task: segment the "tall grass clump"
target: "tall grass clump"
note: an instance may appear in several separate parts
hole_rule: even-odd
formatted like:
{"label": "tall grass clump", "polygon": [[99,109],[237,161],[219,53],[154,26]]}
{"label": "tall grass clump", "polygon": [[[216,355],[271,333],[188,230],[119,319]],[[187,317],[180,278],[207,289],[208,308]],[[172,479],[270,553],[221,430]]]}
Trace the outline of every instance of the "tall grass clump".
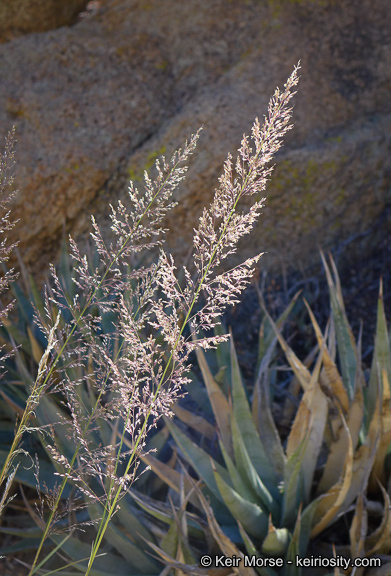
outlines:
{"label": "tall grass clump", "polygon": [[[204,210],[195,229],[191,264],[178,274],[173,258],[163,249],[164,217],[175,205],[172,195],[185,176],[186,162],[196,147],[199,131],[167,161],[164,157],[156,163],[156,175],[154,179],[146,173],[144,190],[140,191],[131,183],[129,189],[129,209],[121,203],[111,209],[111,222],[116,241],[108,246],[94,218],[92,236],[100,261],[94,265],[80,251],[76,243],[70,238],[71,255],[74,265],[74,284],[69,288],[52,266],[52,284],[46,291],[41,314],[38,309],[34,320],[46,338],[47,347],[40,361],[36,378],[30,382],[30,394],[10,452],[10,462],[25,432],[37,431],[45,440],[45,448],[56,467],[59,481],[48,497],[49,512],[42,511],[40,522],[43,534],[28,576],[35,574],[45,563],[41,558],[42,547],[49,538],[65,551],[69,536],[62,538],[55,534],[63,513],[61,502],[67,485],[72,484],[73,508],[87,507],[90,523],[95,525],[96,534],[86,556],[77,567],[86,575],[90,574],[104,540],[110,533],[111,521],[120,508],[120,502],[135,480],[141,455],[145,454],[147,437],[162,416],[171,416],[171,404],[181,396],[188,381],[188,359],[192,350],[213,348],[227,337],[213,331],[226,307],[236,302],[251,276],[261,253],[224,272],[222,263],[237,250],[238,240],[252,231],[265,200],[260,198],[272,169],[269,162],[282,145],[282,139],[291,126],[291,101],[298,79],[296,67],[281,91],[277,89],[271,99],[263,125],[256,118],[250,137],[243,136],[236,163],[229,154],[211,205]],[[157,261],[140,266],[142,255],[156,249],[160,252]],[[96,443],[96,437],[103,428],[110,431],[102,442]],[[249,196],[255,199],[247,210],[241,203]],[[10,469],[6,461],[3,474]]]}
{"label": "tall grass clump", "polygon": [[[5,234],[13,228],[15,224],[10,217],[9,204],[15,194],[13,190],[13,182],[15,131],[11,130],[6,137],[4,152],[0,156],[0,208],[1,212],[0,223],[0,234],[2,239],[0,243],[0,263],[3,268],[3,272],[0,278],[0,294],[7,290],[12,282],[16,279],[16,275],[13,270],[6,270],[5,266],[15,245],[8,242]],[[14,477],[16,469],[12,465],[14,457],[17,455],[18,441],[17,439],[13,445],[8,459],[6,461],[0,475],[0,488],[6,480],[6,485],[3,491],[0,495],[0,517],[7,500],[8,493]],[[12,302],[2,308],[0,312],[0,325],[4,324],[13,304]],[[1,351],[0,371],[2,375],[4,370],[4,363],[8,355],[7,351],[2,346]]]}

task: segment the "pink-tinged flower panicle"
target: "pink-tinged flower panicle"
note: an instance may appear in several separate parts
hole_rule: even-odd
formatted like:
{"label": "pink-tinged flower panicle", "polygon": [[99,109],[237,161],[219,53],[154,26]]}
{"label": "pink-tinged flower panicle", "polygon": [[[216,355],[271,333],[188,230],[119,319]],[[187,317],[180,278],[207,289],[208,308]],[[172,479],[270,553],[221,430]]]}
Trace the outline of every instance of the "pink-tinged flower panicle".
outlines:
{"label": "pink-tinged flower panicle", "polygon": [[[240,202],[244,197],[257,196],[264,192],[269,177],[273,168],[269,163],[282,144],[283,137],[292,127],[290,120],[292,112],[289,103],[295,93],[293,89],[298,83],[297,65],[285,85],[282,93],[278,88],[269,102],[268,113],[262,127],[257,117],[252,128],[251,141],[244,135],[239,149],[234,172],[232,158],[230,154],[224,165],[223,173],[219,179],[220,183],[211,206],[203,211],[198,228],[194,230],[194,261],[198,280],[207,296],[205,305],[198,314],[199,327],[211,329],[216,323],[217,319],[227,306],[235,302],[253,274],[254,266],[262,254],[250,258],[235,268],[215,276],[215,271],[226,258],[236,252],[239,240],[253,229],[264,203],[264,198],[254,201],[247,211],[239,212]],[[192,321],[195,326],[198,320],[194,317]]]}
{"label": "pink-tinged flower panicle", "polygon": [[[157,176],[153,179],[145,174],[142,194],[131,182],[129,189],[130,211],[120,202],[111,211],[112,230],[117,241],[108,247],[94,219],[92,236],[100,262],[95,268],[71,240],[71,253],[75,266],[75,283],[80,295],[70,300],[55,272],[51,300],[57,309],[67,310],[71,317],[68,330],[63,328],[57,339],[68,362],[58,366],[56,390],[61,388],[65,396],[70,437],[77,446],[75,453],[64,465],[63,481],[58,499],[68,478],[77,484],[82,492],[88,491],[89,478],[94,475],[102,488],[97,497],[103,502],[106,496],[105,519],[93,548],[90,567],[98,550],[109,520],[115,512],[118,500],[134,479],[139,456],[145,448],[148,433],[163,415],[171,415],[170,405],[181,396],[188,381],[189,355],[194,349],[214,347],[227,336],[210,335],[226,308],[236,302],[250,280],[261,253],[228,270],[221,265],[237,251],[239,241],[253,230],[264,204],[263,194],[272,169],[269,162],[281,146],[283,137],[290,128],[291,109],[289,104],[298,81],[297,65],[281,93],[277,88],[272,98],[263,125],[256,118],[249,138],[243,135],[236,162],[228,155],[210,208],[204,210],[194,231],[193,267],[183,267],[183,281],[179,279],[173,258],[163,250],[164,219],[175,203],[171,197],[188,170],[183,164],[194,150],[199,136],[199,131],[167,162],[164,158],[156,164]],[[94,444],[101,420],[121,422],[122,433],[114,434],[109,451]],[[142,251],[161,248],[158,262],[142,267],[137,265]],[[104,313],[116,316],[116,325],[104,333],[102,327]],[[86,407],[83,398],[96,398],[96,405]],[[74,383],[66,373],[68,367],[78,374]],[[118,466],[126,455],[124,466]]]}

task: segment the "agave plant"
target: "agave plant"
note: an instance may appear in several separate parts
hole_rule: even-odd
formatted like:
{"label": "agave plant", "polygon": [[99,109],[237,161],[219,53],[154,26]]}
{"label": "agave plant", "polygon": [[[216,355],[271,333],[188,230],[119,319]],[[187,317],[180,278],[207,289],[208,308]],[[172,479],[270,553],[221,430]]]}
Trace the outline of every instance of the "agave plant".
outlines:
{"label": "agave plant", "polygon": [[[281,334],[281,327],[291,305],[275,324],[266,313],[261,332],[261,356],[257,379],[250,398],[243,383],[232,337],[229,351],[220,348],[217,363],[220,369],[214,377],[202,350],[196,353],[215,422],[214,426],[204,417],[177,408],[176,415],[187,427],[187,434],[178,423],[166,422],[179,452],[199,480],[198,484],[183,470],[174,470],[150,455],[145,458],[154,471],[182,496],[174,514],[166,510],[166,521],[171,523],[169,533],[176,538],[176,547],[166,541],[151,546],[168,565],[188,574],[224,574],[227,567],[200,568],[197,561],[203,553],[215,558],[220,554],[241,559],[231,569],[233,574],[271,576],[299,576],[302,572],[302,558],[316,558],[324,573],[335,567],[333,574],[340,574],[339,567],[357,575],[375,558],[370,575],[390,573],[391,567],[391,519],[390,514],[391,472],[389,455],[391,440],[391,409],[390,394],[391,358],[381,288],[378,301],[377,324],[372,366],[366,382],[362,368],[360,342],[355,343],[346,315],[339,278],[332,258],[333,278],[329,267],[323,257],[330,295],[332,315],[324,334],[307,303],[307,307],[318,343],[316,361],[301,362]],[[283,443],[271,410],[269,373],[277,339],[301,389],[300,401],[287,440]],[[151,501],[143,502],[136,496],[142,506],[151,514],[162,519],[161,508]],[[343,520],[350,525],[349,542],[342,537],[348,530],[338,528]],[[228,368],[229,388],[224,391],[223,366]],[[290,408],[285,405],[282,419],[287,417]],[[379,555],[383,555],[383,568],[379,567]],[[194,431],[198,432],[198,442],[194,442]],[[193,428],[193,440],[188,429]]]}

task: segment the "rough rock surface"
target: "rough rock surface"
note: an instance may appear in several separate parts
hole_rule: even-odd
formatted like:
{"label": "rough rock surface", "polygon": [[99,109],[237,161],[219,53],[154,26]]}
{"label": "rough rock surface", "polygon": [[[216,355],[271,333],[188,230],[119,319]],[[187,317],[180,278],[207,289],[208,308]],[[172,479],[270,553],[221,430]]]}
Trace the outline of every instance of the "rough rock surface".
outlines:
{"label": "rough rock surface", "polygon": [[77,15],[87,6],[89,0],[1,0],[0,5],[0,41],[5,41],[19,35],[36,32],[41,32],[68,25],[72,23]]}
{"label": "rough rock surface", "polygon": [[391,202],[391,170],[389,161],[391,144],[391,38],[389,31],[391,4],[388,0],[246,0],[193,0],[187,3],[180,0],[109,0],[73,26],[18,38],[0,46],[0,133],[17,124],[17,183],[20,193],[13,210],[20,219],[17,232],[21,238],[20,253],[33,270],[40,270],[55,256],[64,228],[78,237],[89,229],[89,213],[94,212],[108,224],[106,203],[126,198],[127,179],[137,179],[161,152],[168,154],[201,125],[205,127],[180,195],[180,203],[169,219],[168,245],[176,255],[186,255],[201,208],[210,201],[227,152],[236,152],[243,132],[249,132],[253,119],[266,113],[267,103],[276,85],[282,85],[299,59],[302,65],[299,91],[295,99],[294,128],[290,133],[267,190],[268,201],[257,232],[243,244],[241,256],[264,250],[269,253],[262,259],[266,268],[297,267],[318,259],[317,245],[326,248],[351,242],[353,254],[361,254],[384,230],[384,217]]}

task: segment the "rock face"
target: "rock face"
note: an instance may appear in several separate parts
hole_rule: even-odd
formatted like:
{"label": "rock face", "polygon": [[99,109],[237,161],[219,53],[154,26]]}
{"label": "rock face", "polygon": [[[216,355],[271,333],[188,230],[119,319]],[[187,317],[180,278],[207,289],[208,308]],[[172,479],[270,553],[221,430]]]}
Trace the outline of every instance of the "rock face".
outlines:
{"label": "rock face", "polygon": [[276,161],[276,168],[267,190],[268,201],[256,232],[242,246],[241,257],[265,249],[264,266],[273,269],[304,266],[318,260],[318,245],[327,248],[350,243],[353,255],[365,252],[384,230],[382,222],[391,201],[391,170],[389,161],[391,145],[391,38],[389,31],[391,4],[388,0],[208,0],[164,0],[112,0],[99,4],[74,26],[22,37],[0,45],[0,133],[17,124],[17,185],[20,191],[12,211],[20,220],[17,230],[22,257],[35,272],[46,267],[48,259],[54,259],[64,229],[76,236],[87,234],[91,212],[109,230],[107,203],[125,199],[129,177],[139,181],[145,167],[149,168],[160,153],[169,154],[202,125],[204,129],[186,180],[179,194],[180,203],[169,219],[168,245],[177,257],[187,254],[193,230],[203,206],[211,201],[228,150],[235,153],[244,132],[249,133],[254,117],[266,114],[268,100],[277,84],[281,87],[297,62],[301,60],[301,80],[295,100],[294,127]]}
{"label": "rock face", "polygon": [[87,6],[89,0],[2,0],[0,4],[0,40],[4,41],[16,36],[36,32],[41,32],[68,25],[72,23],[77,15]]}

